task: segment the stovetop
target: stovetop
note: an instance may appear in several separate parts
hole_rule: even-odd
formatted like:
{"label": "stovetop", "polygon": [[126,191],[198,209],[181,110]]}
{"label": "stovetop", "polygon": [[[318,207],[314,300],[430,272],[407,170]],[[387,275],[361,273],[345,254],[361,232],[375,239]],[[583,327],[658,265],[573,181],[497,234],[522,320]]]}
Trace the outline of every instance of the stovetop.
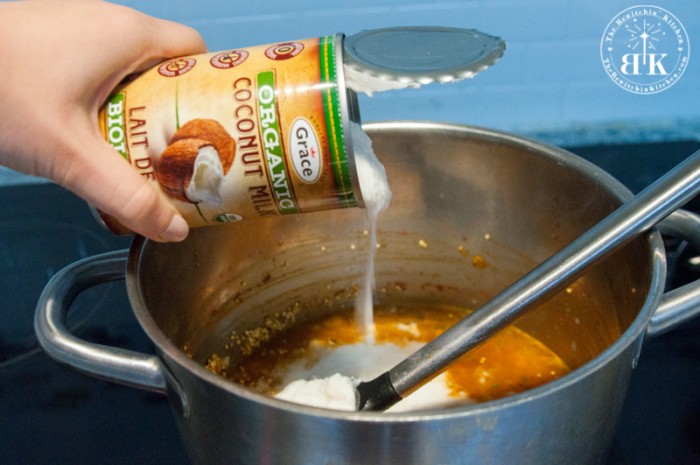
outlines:
{"label": "stovetop", "polygon": [[[129,246],[130,239],[114,236],[98,227],[85,203],[57,186],[49,183],[3,187],[0,202],[0,317],[0,462],[6,465],[21,464],[188,464],[167,399],[162,396],[104,382],[77,373],[52,361],[37,347],[32,325],[36,300],[50,276],[64,266],[84,257]],[[627,399],[608,465],[700,464],[700,319],[694,319],[676,330],[645,342],[639,365],[633,374]],[[123,282],[100,285],[79,297],[69,316],[69,324],[84,339],[150,353],[151,345],[131,313]],[[638,191],[700,147],[697,141],[634,145],[579,147],[569,149],[606,169],[634,191]],[[698,254],[684,244],[669,239],[674,285],[700,277],[700,270],[691,258]],[[688,208],[699,211],[700,202],[693,201]]]}

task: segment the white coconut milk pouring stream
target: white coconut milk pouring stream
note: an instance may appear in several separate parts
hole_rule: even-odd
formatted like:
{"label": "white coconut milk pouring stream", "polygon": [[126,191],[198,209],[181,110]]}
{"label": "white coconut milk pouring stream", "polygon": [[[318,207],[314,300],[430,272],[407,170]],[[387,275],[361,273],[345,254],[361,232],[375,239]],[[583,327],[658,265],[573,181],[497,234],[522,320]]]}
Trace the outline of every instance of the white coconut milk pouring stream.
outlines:
{"label": "white coconut milk pouring stream", "polygon": [[[310,369],[301,366],[288,372],[289,382],[276,397],[287,401],[320,407],[341,410],[355,410],[357,402],[355,386],[363,379],[372,379],[418,349],[420,344],[415,343],[402,347],[392,344],[375,345],[373,317],[373,292],[375,285],[374,263],[377,247],[377,224],[382,211],[388,207],[391,197],[391,193],[384,169],[372,150],[371,141],[358,125],[352,123],[351,131],[357,173],[369,224],[369,242],[367,262],[361,286],[355,301],[355,318],[364,338],[362,342],[332,350]],[[362,71],[358,71],[350,65],[345,67],[346,85],[352,89],[370,96],[376,92],[407,87],[416,87],[434,80],[434,76],[407,77],[393,74],[367,72],[364,61]],[[435,378],[410,395],[406,400],[392,407],[389,411],[410,411],[436,407],[445,407],[456,401],[449,394],[444,374]],[[351,45],[356,53],[359,46],[361,56],[366,57],[362,52],[363,45],[371,50],[377,44],[363,41],[375,42],[377,38],[371,32],[369,39],[361,38]],[[463,71],[459,78],[453,75],[448,79],[442,76],[442,81],[471,77],[475,71]],[[381,42],[382,32],[376,34]]]}

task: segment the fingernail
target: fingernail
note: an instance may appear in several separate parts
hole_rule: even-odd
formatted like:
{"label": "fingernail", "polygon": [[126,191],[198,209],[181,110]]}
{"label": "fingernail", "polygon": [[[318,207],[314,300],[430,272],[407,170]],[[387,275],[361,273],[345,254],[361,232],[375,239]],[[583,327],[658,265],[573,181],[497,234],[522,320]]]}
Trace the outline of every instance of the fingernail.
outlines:
{"label": "fingernail", "polygon": [[160,236],[164,241],[174,242],[178,242],[183,240],[187,237],[189,229],[188,225],[182,216],[176,215],[171,221],[168,227]]}

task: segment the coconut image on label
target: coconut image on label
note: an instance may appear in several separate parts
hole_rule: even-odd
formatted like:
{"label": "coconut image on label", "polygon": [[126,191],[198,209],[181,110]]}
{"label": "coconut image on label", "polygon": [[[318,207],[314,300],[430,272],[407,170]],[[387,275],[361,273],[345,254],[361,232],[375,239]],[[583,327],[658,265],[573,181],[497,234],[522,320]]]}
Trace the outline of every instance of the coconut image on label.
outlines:
{"label": "coconut image on label", "polygon": [[291,156],[293,169],[297,176],[305,183],[312,184],[318,180],[321,174],[322,158],[322,153],[319,141],[313,127],[305,118],[299,117],[292,124],[289,134],[290,143],[289,152]]}
{"label": "coconut image on label", "polygon": [[182,126],[175,132],[169,144],[155,164],[155,175],[163,191],[169,196],[184,202],[195,203],[203,202],[218,205],[222,203],[221,189],[225,175],[229,172],[235,158],[236,142],[218,121],[211,119],[193,119]]}

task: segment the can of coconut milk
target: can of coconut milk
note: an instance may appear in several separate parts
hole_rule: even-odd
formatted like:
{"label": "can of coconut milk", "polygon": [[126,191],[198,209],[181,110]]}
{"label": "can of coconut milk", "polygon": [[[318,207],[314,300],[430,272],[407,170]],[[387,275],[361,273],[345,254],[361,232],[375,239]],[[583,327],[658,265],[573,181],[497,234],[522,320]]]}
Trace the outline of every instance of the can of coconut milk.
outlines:
{"label": "can of coconut milk", "polygon": [[[101,131],[113,148],[172,201],[191,227],[233,222],[246,218],[266,217],[364,205],[354,159],[351,126],[360,122],[356,91],[371,92],[467,78],[498,60],[504,51],[501,39],[468,29],[420,27],[369,30],[347,37],[341,34],[171,59],[143,73],[115,90],[98,114]],[[101,215],[107,226],[117,232],[127,232],[113,218]]]}
{"label": "can of coconut milk", "polygon": [[[145,72],[116,90],[100,111],[99,120],[104,137],[141,175],[154,182],[169,198],[192,227],[237,221],[244,218],[272,216],[339,208],[362,206],[362,201],[353,162],[349,123],[359,121],[356,94],[345,86],[341,53],[342,35],[331,36],[237,49],[169,60]],[[108,218],[104,218],[110,227],[117,226]]]}

